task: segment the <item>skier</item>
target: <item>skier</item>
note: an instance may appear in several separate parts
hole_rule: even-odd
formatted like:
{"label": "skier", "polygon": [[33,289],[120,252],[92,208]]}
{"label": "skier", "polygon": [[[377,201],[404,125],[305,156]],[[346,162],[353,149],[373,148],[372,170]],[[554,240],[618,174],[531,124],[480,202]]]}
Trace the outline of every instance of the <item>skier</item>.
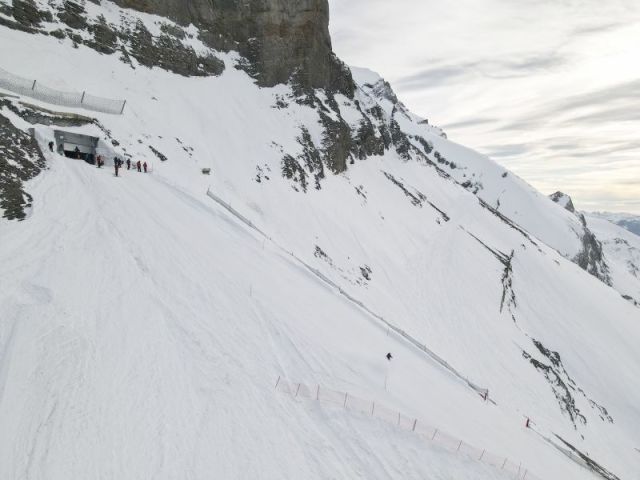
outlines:
{"label": "skier", "polygon": [[78,146],[76,146],[74,150],[74,152],[76,155],[76,159],[80,159],[81,158],[80,155],[80,150]]}
{"label": "skier", "polygon": [[143,171],[141,169],[141,162],[138,160],[136,164],[137,166],[137,171],[139,172]]}
{"label": "skier", "polygon": [[130,170],[131,163],[130,159],[127,159],[126,163],[127,165],[127,170]]}
{"label": "skier", "polygon": [[526,426],[526,428],[530,428],[530,424],[531,422],[529,418],[526,418],[525,428]]}
{"label": "skier", "polygon": [[387,353],[386,357],[388,361],[390,361],[394,358],[393,357],[391,353]]}
{"label": "skier", "polygon": [[118,159],[115,159],[114,164],[115,172],[115,176],[118,177],[119,175],[119,173],[120,163]]}
{"label": "skier", "polygon": [[54,142],[52,141],[51,140],[48,144],[49,148],[51,152],[54,152]]}
{"label": "skier", "polygon": [[147,165],[146,160],[143,164],[143,168],[145,173],[147,173]]}
{"label": "skier", "polygon": [[102,159],[101,155],[98,155],[97,158],[97,168],[101,168],[102,166]]}

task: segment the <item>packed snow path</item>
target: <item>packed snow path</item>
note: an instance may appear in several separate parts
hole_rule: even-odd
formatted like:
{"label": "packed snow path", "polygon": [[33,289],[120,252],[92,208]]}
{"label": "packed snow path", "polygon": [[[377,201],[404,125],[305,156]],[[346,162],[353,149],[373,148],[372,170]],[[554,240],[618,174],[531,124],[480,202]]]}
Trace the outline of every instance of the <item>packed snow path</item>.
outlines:
{"label": "packed snow path", "polygon": [[[466,478],[501,479],[502,474],[424,445],[384,424],[334,415],[319,408],[303,409],[273,395],[273,372],[287,372],[299,376],[338,375],[362,362],[339,354],[340,339],[322,349],[307,342],[292,320],[304,312],[307,331],[322,325],[312,336],[326,335],[339,323],[350,322],[373,355],[384,352],[385,331],[373,330],[360,312],[330,291],[317,288],[317,280],[276,251],[264,253],[263,243],[223,212],[151,176],[129,172],[116,179],[110,169],[99,170],[75,161],[52,155],[49,169],[35,184],[36,207],[28,221],[2,227],[2,291],[0,343],[0,477],[25,479],[110,478],[208,478],[214,470],[220,478],[351,478],[360,474],[367,478]],[[323,315],[308,306],[311,297],[325,305]],[[286,323],[272,315],[271,301],[277,303]],[[296,282],[296,296],[287,294],[292,282]],[[382,371],[369,359],[369,369]],[[300,450],[300,442],[316,446]]]}

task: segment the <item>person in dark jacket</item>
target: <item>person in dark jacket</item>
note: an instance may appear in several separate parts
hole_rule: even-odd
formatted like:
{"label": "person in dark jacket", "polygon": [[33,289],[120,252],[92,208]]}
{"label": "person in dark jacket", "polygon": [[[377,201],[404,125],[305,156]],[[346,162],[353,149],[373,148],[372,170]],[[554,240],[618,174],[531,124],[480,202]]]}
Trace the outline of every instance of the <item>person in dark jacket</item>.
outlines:
{"label": "person in dark jacket", "polygon": [[137,164],[137,171],[139,172],[143,171],[141,169],[141,163],[138,159],[136,166]]}
{"label": "person in dark jacket", "polygon": [[131,164],[130,158],[129,160],[128,158],[126,162],[127,166],[127,170],[130,170]]}
{"label": "person in dark jacket", "polygon": [[54,142],[52,141],[51,140],[48,144],[49,148],[51,152],[54,152]]}
{"label": "person in dark jacket", "polygon": [[147,173],[147,165],[146,160],[143,164],[143,168],[145,173]]}
{"label": "person in dark jacket", "polygon": [[116,160],[115,162],[114,160],[115,176],[118,177],[119,175],[119,171],[120,165],[118,160]]}
{"label": "person in dark jacket", "polygon": [[390,361],[394,358],[393,357],[391,353],[388,353],[386,356],[387,360]]}

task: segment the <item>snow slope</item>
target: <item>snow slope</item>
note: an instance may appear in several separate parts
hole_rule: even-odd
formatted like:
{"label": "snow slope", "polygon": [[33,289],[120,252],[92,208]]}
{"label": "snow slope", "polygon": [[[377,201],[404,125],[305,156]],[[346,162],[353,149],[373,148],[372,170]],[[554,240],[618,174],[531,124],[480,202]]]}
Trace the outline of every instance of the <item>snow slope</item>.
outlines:
{"label": "snow slope", "polygon": [[[126,173],[122,177],[53,155],[47,157],[50,168],[30,184],[34,207],[27,221],[0,225],[0,478],[209,478],[214,471],[221,478],[364,478],[501,479],[503,472],[446,452],[382,422],[278,395],[273,388],[278,377],[353,392],[439,426],[469,443],[522,462],[540,478],[592,479],[594,474],[561,452],[559,436],[622,479],[639,479],[640,369],[638,309],[569,260],[580,251],[583,228],[578,219],[490,160],[445,139],[440,131],[394,105],[366,74],[354,100],[335,95],[341,116],[353,127],[362,119],[362,108],[380,106],[385,122],[395,121],[417,149],[424,138],[442,158],[404,157],[392,149],[352,164],[342,175],[326,174],[317,188],[302,192],[299,184],[283,175],[283,155],[301,155],[301,126],[318,146],[323,135],[317,108],[296,103],[288,86],[260,90],[244,72],[234,69],[235,54],[220,55],[228,65],[223,76],[187,79],[158,69],[132,68],[111,57],[52,38],[0,29],[0,54],[5,69],[17,74],[45,79],[51,86],[129,100],[123,117],[96,114],[97,124],[68,129],[96,134],[118,154],[155,163],[153,175]],[[31,126],[6,109],[1,113],[24,130]],[[52,137],[51,127],[37,126],[40,142]],[[488,389],[491,402],[484,402],[471,385]],[[524,416],[534,419],[535,429],[524,429]],[[213,177],[201,176],[203,166],[213,169]],[[150,146],[169,158],[159,162]],[[262,235],[230,211],[249,221]]]}
{"label": "snow slope", "polygon": [[625,228],[595,214],[585,214],[588,225],[602,243],[611,272],[611,276],[618,290],[631,301],[640,306],[640,237],[629,231]]}
{"label": "snow slope", "polygon": [[[402,369],[420,369],[445,391],[457,392],[480,409],[480,404],[403,344],[396,342],[358,310],[321,284],[271,245],[263,242],[204,196],[197,198],[154,177],[130,174],[116,180],[110,171],[90,169],[82,164],[50,156],[50,168],[33,189],[39,206],[29,222],[3,227],[2,384],[0,471],[1,478],[208,478],[213,470],[222,478],[425,478],[507,478],[498,471],[432,448],[412,435],[400,433],[383,423],[293,402],[273,392],[276,374],[334,383],[353,383],[381,395],[382,350],[405,351]],[[355,348],[352,339],[357,336],[363,347]],[[17,250],[31,254],[15,256]]]}

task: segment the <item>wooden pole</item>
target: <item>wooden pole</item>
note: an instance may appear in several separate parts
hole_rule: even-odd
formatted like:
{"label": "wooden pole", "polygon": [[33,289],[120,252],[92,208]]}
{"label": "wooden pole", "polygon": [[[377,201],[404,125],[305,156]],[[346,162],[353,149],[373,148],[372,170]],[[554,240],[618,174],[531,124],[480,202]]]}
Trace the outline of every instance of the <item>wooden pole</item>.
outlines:
{"label": "wooden pole", "polygon": [[37,80],[34,80],[32,86],[32,90],[35,90]]}
{"label": "wooden pole", "polygon": [[86,91],[83,91],[81,99],[81,102],[80,102],[82,105],[85,97]]}
{"label": "wooden pole", "polygon": [[120,114],[123,114],[123,112],[127,102],[127,100],[124,100],[122,106]]}

